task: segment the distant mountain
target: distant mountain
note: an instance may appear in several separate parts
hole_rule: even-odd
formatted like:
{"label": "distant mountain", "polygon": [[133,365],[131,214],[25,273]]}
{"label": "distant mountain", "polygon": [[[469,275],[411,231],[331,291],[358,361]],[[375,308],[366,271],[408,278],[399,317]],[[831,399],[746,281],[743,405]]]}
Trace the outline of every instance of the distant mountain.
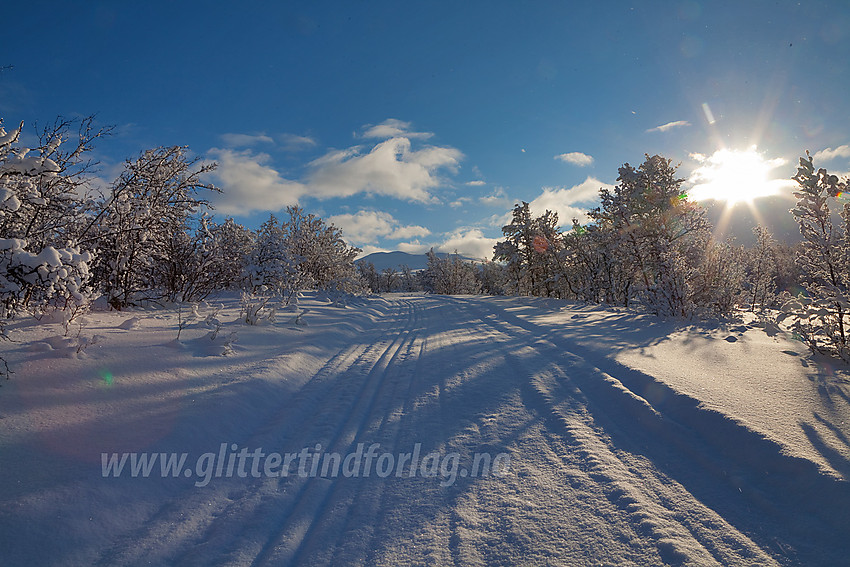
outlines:
{"label": "distant mountain", "polygon": [[[357,260],[356,263],[365,262],[371,262],[375,267],[377,271],[381,271],[387,268],[399,269],[400,266],[406,265],[413,271],[425,269],[427,266],[427,254],[414,254],[398,251],[392,252],[377,252],[369,254]],[[466,261],[480,262],[483,260],[462,256],[460,258]],[[450,255],[447,253],[437,252],[436,255],[442,259]]]}

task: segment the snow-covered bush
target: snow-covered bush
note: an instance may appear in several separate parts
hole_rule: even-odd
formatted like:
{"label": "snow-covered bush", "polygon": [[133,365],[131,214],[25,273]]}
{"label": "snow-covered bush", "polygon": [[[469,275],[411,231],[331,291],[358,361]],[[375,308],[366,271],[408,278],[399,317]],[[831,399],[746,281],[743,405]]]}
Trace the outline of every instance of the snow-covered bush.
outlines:
{"label": "snow-covered bush", "polygon": [[198,210],[210,204],[198,195],[203,190],[216,191],[220,189],[201,180],[203,175],[214,168],[216,164],[207,164],[196,167],[198,160],[189,158],[185,147],[174,147],[146,150],[135,160],[126,162],[124,170],[112,185],[86,230],[85,238],[98,246],[96,277],[111,306],[117,309],[148,299],[179,296],[186,283],[182,269],[187,257],[193,255],[195,242],[187,234],[190,221]]}
{"label": "snow-covered bush", "polygon": [[562,297],[561,267],[562,253],[564,247],[563,236],[558,228],[558,215],[548,210],[538,217],[533,217],[530,212],[529,203],[523,202],[514,206],[511,222],[501,229],[505,239],[496,243],[494,250],[494,260],[506,265],[506,285],[510,292],[519,295],[553,296]]}
{"label": "snow-covered bush", "polygon": [[261,321],[265,320],[269,322],[273,322],[277,311],[280,306],[279,299],[272,294],[268,293],[266,288],[262,286],[252,292],[244,291],[241,294],[240,309],[240,317],[247,325],[258,325]]}
{"label": "snow-covered bush", "polygon": [[227,218],[223,223],[208,222],[206,227],[211,237],[209,252],[209,260],[207,268],[213,273],[219,289],[235,289],[241,286],[244,282],[247,264],[255,242],[255,233],[236,222],[231,218]]}
{"label": "snow-covered bush", "polygon": [[581,226],[575,218],[572,230],[564,235],[564,247],[561,253],[561,261],[560,284],[565,287],[569,297],[584,301],[596,303],[602,302],[614,305],[628,306],[632,298],[631,289],[634,282],[634,269],[628,257],[620,257],[615,250],[617,240],[611,231],[605,230],[596,225]]}
{"label": "snow-covered bush", "polygon": [[618,182],[613,191],[600,189],[601,206],[589,212],[589,217],[608,239],[607,247],[611,254],[610,261],[627,267],[634,278],[629,285],[629,295],[638,299],[653,312],[665,315],[690,316],[700,309],[718,307],[714,299],[706,300],[703,294],[695,293],[694,282],[699,277],[701,266],[711,242],[710,226],[701,207],[688,200],[681,187],[684,180],[676,177],[676,171],[670,160],[657,155],[647,157],[637,169],[627,163],[619,169]]}
{"label": "snow-covered bush", "polygon": [[215,292],[233,288],[240,284],[253,240],[252,233],[229,219],[222,225],[217,225],[204,214],[198,219],[195,230],[176,231],[163,240],[164,253],[158,259],[152,268],[152,286],[160,290],[169,302],[181,301],[195,302],[204,300]]}
{"label": "snow-covered bush", "polygon": [[694,314],[731,315],[742,301],[743,288],[746,277],[745,266],[741,259],[741,250],[726,242],[716,242],[711,240],[706,243],[702,259],[698,263],[695,272],[688,284],[690,300],[694,307]]}
{"label": "snow-covered bush", "polygon": [[355,265],[358,277],[364,286],[374,293],[380,293],[383,291],[382,286],[382,278],[372,262],[366,261],[358,261]]}
{"label": "snow-covered bush", "polygon": [[315,282],[303,267],[304,259],[289,246],[285,229],[273,214],[263,223],[256,233],[254,248],[249,256],[246,269],[248,290],[253,294],[268,292],[281,297],[286,305],[301,290],[311,286]]}
{"label": "snow-covered bush", "polygon": [[314,287],[320,290],[336,293],[359,294],[365,290],[364,282],[358,276],[354,261],[359,250],[346,244],[339,229],[324,222],[321,218],[308,214],[298,207],[287,207],[289,219],[282,223],[273,215],[257,230],[253,249],[249,255],[246,270],[248,290],[255,290],[262,287],[282,297],[285,305],[301,290]]}
{"label": "snow-covered bush", "polygon": [[[38,132],[38,146],[33,149],[17,145],[24,124],[7,134],[0,119],[0,237],[26,240],[28,250],[36,253],[48,246],[59,248],[77,240],[80,232],[87,220],[87,201],[85,194],[90,181],[89,171],[93,165],[86,158],[94,140],[103,135],[105,130],[93,131],[92,117],[81,120],[68,120],[58,119],[51,125]],[[71,134],[73,128],[78,128],[78,132]]]}
{"label": "snow-covered bush", "polygon": [[431,293],[448,295],[463,294],[476,294],[480,292],[476,269],[474,263],[462,260],[457,253],[441,258],[431,249],[427,254],[427,266],[423,274],[423,282],[425,290]]}
{"label": "snow-covered bush", "polygon": [[758,226],[753,229],[756,242],[745,256],[746,260],[746,299],[750,306],[750,311],[754,312],[768,308],[775,302],[779,275],[779,263],[776,243],[771,234],[765,227]]}
{"label": "snow-covered bush", "polygon": [[850,180],[841,181],[822,168],[815,171],[812,158],[808,155],[800,160],[794,179],[800,186],[794,194],[799,200],[792,211],[799,224],[803,241],[797,257],[802,283],[808,295],[790,299],[782,307],[781,321],[790,317],[792,327],[813,351],[836,355],[850,362],[850,203],[844,203],[839,212],[842,226],[835,227],[832,208],[838,208],[837,198],[846,191]]}
{"label": "snow-covered bush", "polygon": [[72,247],[58,249],[48,246],[36,254],[26,250],[27,241],[14,239],[0,239],[0,296],[2,300],[0,316],[5,318],[12,317],[18,310],[27,309],[33,312],[42,312],[51,308],[64,309],[72,305],[81,306],[87,299],[85,284],[88,279],[88,265],[91,260],[91,254]]}
{"label": "snow-covered bush", "polygon": [[323,290],[332,287],[336,290],[343,290],[350,293],[359,293],[363,291],[357,276],[354,260],[360,250],[347,244],[343,238],[341,230],[333,225],[326,224],[324,220],[297,207],[287,207],[288,220],[282,224],[283,239],[284,245],[293,257],[298,258],[301,271],[309,277],[317,289]]}
{"label": "snow-covered bush", "polygon": [[92,253],[75,245],[79,225],[83,222],[85,205],[79,193],[85,182],[84,174],[89,164],[81,162],[93,139],[101,134],[91,134],[91,118],[80,122],[80,131],[76,145],[68,152],[62,148],[73,122],[60,120],[41,133],[38,148],[33,149],[17,146],[23,124],[8,134],[0,125],[0,236],[0,317],[7,318],[24,309],[37,313],[50,309],[63,309],[70,306],[79,306],[87,300],[87,284]]}
{"label": "snow-covered bush", "polygon": [[478,265],[476,274],[482,294],[491,295],[505,295],[508,293],[507,288],[507,268],[502,264],[491,261],[487,261]]}

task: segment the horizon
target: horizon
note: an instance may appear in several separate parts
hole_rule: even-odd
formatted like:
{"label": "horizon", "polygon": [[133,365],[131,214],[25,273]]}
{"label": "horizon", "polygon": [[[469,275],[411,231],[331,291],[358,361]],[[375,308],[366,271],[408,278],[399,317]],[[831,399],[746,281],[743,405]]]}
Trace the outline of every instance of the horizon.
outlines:
{"label": "horizon", "polygon": [[488,258],[514,203],[529,201],[535,214],[554,209],[565,226],[597,204],[598,189],[615,185],[619,166],[642,163],[644,154],[660,154],[679,164],[687,193],[757,213],[741,215],[743,225],[761,217],[767,225],[788,226],[775,202],[789,197],[798,158],[810,150],[817,166],[845,176],[850,167],[848,76],[850,12],[842,3],[825,1],[778,7],[768,1],[712,3],[682,0],[643,7],[617,1],[601,6],[430,3],[426,7],[374,2],[367,10],[336,2],[245,9],[224,3],[184,4],[149,3],[145,11],[103,2],[80,7],[46,2],[7,7],[7,21],[39,24],[9,26],[0,75],[0,114],[6,127],[25,121],[24,146],[35,142],[33,126],[56,118],[96,115],[98,125],[116,125],[112,136],[98,141],[91,155],[101,163],[97,183],[108,185],[126,160],[153,146],[187,145],[195,155],[220,164],[211,180],[225,192],[212,198],[218,220],[231,216],[251,229],[288,205],[297,204],[342,229],[346,240],[366,253],[395,250],[422,255],[429,249]]}

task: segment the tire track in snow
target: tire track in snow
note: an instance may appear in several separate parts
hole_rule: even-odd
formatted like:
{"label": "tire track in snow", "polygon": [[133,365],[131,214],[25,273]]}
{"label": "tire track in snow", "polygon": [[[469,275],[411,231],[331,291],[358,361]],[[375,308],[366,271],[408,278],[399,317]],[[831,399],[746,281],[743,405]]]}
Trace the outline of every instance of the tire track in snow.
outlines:
{"label": "tire track in snow", "polygon": [[[180,493],[170,498],[151,514],[142,527],[122,537],[102,553],[96,564],[104,566],[140,560],[148,554],[156,552],[161,553],[171,548],[178,549],[185,544],[186,533],[174,530],[174,526],[191,522],[190,536],[198,530],[206,530],[219,517],[229,515],[250,490],[244,487],[218,486],[214,485],[199,490],[194,487],[187,487]],[[286,406],[287,410],[303,408],[304,390],[312,388],[313,384],[335,374],[363,355],[368,345],[357,344],[344,347],[327,360],[315,375],[305,383]],[[285,421],[287,414],[286,410],[275,413],[247,438],[239,440],[241,446],[248,446],[266,437]],[[273,361],[265,360],[251,368],[267,369],[274,367],[274,361],[288,357],[288,352],[275,357]],[[211,500],[210,491],[216,491]]]}
{"label": "tire track in snow", "polygon": [[[405,321],[409,320],[410,310],[404,305],[397,305],[393,308],[396,313],[393,319],[388,318],[384,325],[397,333],[386,338],[374,332],[364,338],[365,348],[353,362],[329,374],[327,378],[329,386],[327,390],[321,389],[310,395],[317,403],[304,406],[296,417],[288,422],[292,434],[286,441],[290,449],[311,448],[318,442],[327,450],[335,427],[350,414],[351,409],[365,387],[372,368],[384,357],[401,335],[394,327],[399,326],[405,329]],[[294,471],[289,477],[264,479],[265,490],[260,494],[260,501],[250,506],[243,506],[244,510],[235,518],[231,517],[221,524],[222,542],[214,547],[209,560],[231,564],[248,564],[255,560],[280,527],[287,521],[287,516],[303,496],[303,492],[307,479],[299,478]]]}
{"label": "tire track in snow", "polygon": [[[315,526],[322,522],[335,482],[311,476],[302,482],[297,495],[289,508],[283,516],[283,522],[278,525],[254,558],[252,565],[265,565],[294,564],[305,548],[304,544],[309,540]],[[412,332],[416,318],[416,310],[411,302],[404,301],[408,316],[402,328],[388,346],[384,347],[376,361],[366,371],[366,376],[346,415],[341,419],[325,450],[343,455],[354,450],[357,437],[363,429],[377,400],[390,372],[399,355],[408,343],[412,344],[415,339]]]}
{"label": "tire track in snow", "polygon": [[[432,337],[435,331],[429,315],[440,308],[433,298],[427,296],[417,300],[426,304],[423,310],[427,315],[422,325],[428,330],[421,342],[417,362],[403,399],[399,418],[394,429],[392,446],[399,451],[412,449],[411,445],[422,440],[420,436],[424,433],[417,425],[417,412],[431,403],[434,392],[433,380],[435,376],[444,376],[443,365],[436,368],[424,365],[425,356],[434,352],[440,352],[439,359],[444,362],[452,358],[445,350],[438,337]],[[420,478],[410,478],[406,475],[401,478],[390,476],[380,483],[380,501],[373,516],[373,524],[368,542],[360,546],[364,551],[359,559],[356,555],[343,556],[346,563],[356,561],[371,565],[386,563],[386,559],[381,557],[380,552],[382,546],[399,525],[398,508],[399,502],[408,500],[407,494],[401,488],[413,485],[421,486]],[[331,564],[336,564],[339,556],[335,555]],[[346,533],[354,531],[352,525]],[[429,436],[434,436],[429,427]]]}
{"label": "tire track in snow", "polygon": [[[666,398],[668,404],[656,407],[589,361],[600,355],[559,339],[556,334],[505,313],[497,314],[472,299],[466,302],[477,315],[509,335],[525,337],[544,361],[562,359],[559,384],[569,382],[589,400],[589,408],[597,421],[620,442],[626,439],[631,451],[648,455],[652,463],[679,480],[686,491],[697,490],[693,501],[708,500],[716,509],[711,513],[747,532],[746,540],[753,538],[762,549],[781,561],[826,564],[841,560],[848,546],[848,488],[846,484],[818,474],[815,466],[808,462],[781,454],[777,447],[716,412],[705,410],[692,400],[671,390]],[[643,374],[610,361],[609,365],[629,376],[631,382],[652,382],[656,392],[666,386]],[[694,528],[708,548],[714,548],[713,537],[697,523]],[[731,454],[726,445],[742,444]],[[714,519],[708,519],[706,526],[714,525]],[[772,475],[764,474],[765,469],[774,471]]]}
{"label": "tire track in snow", "polygon": [[[353,478],[338,477],[330,483],[322,505],[322,511],[312,523],[291,563],[338,564],[351,562],[351,560],[338,560],[338,554],[360,558],[364,554],[357,543],[367,538],[363,535],[373,527],[375,500],[379,498],[384,484],[383,479],[376,480],[376,471],[371,469],[369,477],[360,476]],[[407,301],[414,315],[405,340],[379,376],[380,381],[374,390],[352,437],[348,440],[347,451],[353,451],[361,442],[367,448],[374,443],[380,443],[382,452],[395,452],[395,445],[392,439],[397,420],[393,421],[392,416],[397,414],[397,405],[410,391],[422,350],[421,325],[422,309],[413,302]],[[350,529],[357,532],[359,537],[344,537]],[[334,513],[326,513],[331,507]]]}
{"label": "tire track in snow", "polygon": [[[430,319],[427,324],[428,342],[423,352],[423,375],[416,380],[414,395],[408,396],[399,444],[409,448],[413,443],[422,442],[422,455],[434,450],[443,456],[448,452],[459,452],[462,464],[472,451],[492,448],[478,446],[479,439],[470,438],[463,428],[475,425],[478,415],[463,413],[467,409],[458,399],[463,390],[472,382],[484,380],[484,375],[471,378],[499,346],[488,342],[483,325],[458,318],[453,306],[440,296],[429,296],[420,300],[427,303]],[[463,540],[456,505],[458,499],[468,488],[461,477],[455,486],[444,487],[439,485],[441,478],[405,477],[400,479],[387,477],[381,505],[381,513],[375,520],[376,527],[368,547],[369,552],[360,562],[370,565],[387,564],[468,564],[471,555],[462,549]],[[487,397],[501,397],[499,391],[481,396],[473,394],[476,404],[498,406]],[[476,387],[488,389],[486,384],[481,383]]]}
{"label": "tire track in snow", "polygon": [[[303,384],[277,413],[262,421],[241,444],[295,450],[321,442],[323,452],[352,450],[358,442],[381,442],[382,451],[407,451],[411,442],[426,441],[424,450],[472,452],[522,446],[524,462],[504,482],[491,479],[462,480],[446,490],[431,479],[298,479],[225,479],[200,490],[192,488],[168,499],[147,526],[126,537],[101,557],[101,564],[154,563],[179,565],[320,563],[341,564],[451,564],[567,561],[588,564],[614,558],[618,564],[655,564],[670,563],[773,564],[762,551],[773,528],[756,526],[760,514],[745,509],[766,507],[747,492],[724,511],[710,506],[731,493],[719,475],[725,469],[749,470],[729,456],[702,451],[706,444],[686,419],[696,407],[653,405],[634,392],[638,377],[620,374],[618,367],[606,365],[545,329],[531,325],[480,299],[423,297],[392,304],[384,324],[369,330],[359,343],[342,348]],[[559,529],[548,539],[551,554],[521,555],[537,544],[522,532],[540,535],[552,526],[545,513],[561,515],[584,525]],[[599,545],[609,533],[591,533],[598,527],[624,538],[599,555],[580,555],[575,538],[588,537],[581,545]],[[783,558],[777,542],[771,553],[784,562],[830,563],[812,552]],[[694,482],[711,490],[693,493]]]}
{"label": "tire track in snow", "polygon": [[540,380],[547,379],[561,381],[570,381],[556,363],[557,355],[541,352],[541,342],[538,337],[519,327],[512,327],[504,321],[473,306],[465,305],[465,311],[504,335],[505,342],[511,345],[505,354],[505,360],[519,378],[518,385],[523,404],[541,417],[546,427],[545,438],[554,433],[560,434],[576,454],[561,457],[566,468],[579,466],[590,478],[601,486],[603,492],[613,504],[628,513],[634,525],[635,533],[649,538],[654,544],[662,561],[675,564],[690,562],[701,565],[733,564],[734,555],[721,553],[716,557],[688,529],[675,519],[682,512],[660,504],[658,495],[646,489],[652,479],[638,476],[611,450],[603,432],[592,423],[587,423],[585,408],[587,399],[575,385],[569,395],[564,397],[565,408],[556,408],[541,388]]}
{"label": "tire track in snow", "polygon": [[[277,491],[277,479],[238,479],[234,477],[213,482],[201,489],[188,487],[164,503],[150,518],[143,527],[123,537],[102,554],[98,565],[125,564],[158,556],[171,564],[196,563],[200,557],[209,557],[209,562],[221,562],[222,547],[238,547],[239,536],[247,527],[238,520],[252,517],[256,513],[264,513],[262,502]],[[341,376],[378,359],[392,341],[378,341],[380,328],[367,336],[377,340],[368,339],[345,347],[336,353],[312,376],[294,394],[282,408],[259,426],[246,438],[240,439],[240,445],[270,447],[274,450],[281,449],[280,442],[287,433],[297,433],[305,419],[313,418],[316,409],[341,396],[357,384],[356,380],[340,380]],[[266,360],[254,367],[272,368],[275,364]],[[274,358],[281,359],[288,356],[288,352]],[[405,310],[404,317],[409,319],[409,310]],[[387,317],[387,324],[393,324],[393,320]]]}
{"label": "tire track in snow", "polygon": [[[354,368],[362,364],[370,364],[374,351],[383,348],[386,343],[378,342],[372,345],[359,344],[347,349],[339,364],[322,369],[322,378],[310,378],[308,391],[301,390],[291,405],[295,410],[291,415],[284,411],[274,420],[277,431],[271,423],[264,426],[266,443],[261,441],[262,437],[253,437],[241,446],[271,447],[283,451],[286,444],[290,450],[310,446],[325,439],[316,435],[311,438],[300,431],[303,425],[314,419],[318,408],[341,396],[348,396],[344,376]],[[207,527],[204,534],[196,540],[199,546],[210,548],[210,560],[220,555],[227,556],[234,555],[238,557],[233,563],[244,564],[241,546],[258,521],[262,530],[267,517],[275,512],[272,504],[281,500],[280,493],[286,491],[285,482],[270,477],[254,481],[250,490],[243,490],[227,497],[228,505]],[[172,564],[193,564],[198,550],[190,548],[172,560]],[[330,391],[320,389],[325,381],[331,382]],[[357,383],[352,381],[351,388]]]}
{"label": "tire track in snow", "polygon": [[[372,478],[367,481],[361,478],[347,485],[354,485],[355,494],[350,502],[346,502],[347,510],[340,520],[323,527],[331,540],[322,542],[329,549],[323,554],[314,553],[311,557],[317,564],[321,558],[328,558],[327,563],[333,565],[359,563],[366,557],[366,565],[375,563],[368,559],[386,508],[389,478]],[[413,368],[401,375],[405,380],[396,380],[394,393],[385,400],[391,405],[383,413],[380,424],[373,430],[367,431],[363,440],[367,443],[380,442],[383,451],[396,455],[406,449],[400,446],[400,439],[409,419],[410,409],[415,386],[421,383],[423,376],[421,365],[423,354],[427,348],[428,336],[418,332],[415,340],[410,343],[410,354],[414,356]],[[417,319],[418,328],[426,327],[424,321]],[[345,487],[339,486],[340,492],[345,492]],[[420,307],[418,313],[426,311]]]}

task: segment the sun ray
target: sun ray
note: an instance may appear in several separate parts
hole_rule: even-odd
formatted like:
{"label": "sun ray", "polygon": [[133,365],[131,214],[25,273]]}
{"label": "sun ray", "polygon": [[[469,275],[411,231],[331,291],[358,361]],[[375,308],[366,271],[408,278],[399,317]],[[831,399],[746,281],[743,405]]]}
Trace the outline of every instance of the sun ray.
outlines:
{"label": "sun ray", "polygon": [[772,171],[786,164],[783,158],[767,159],[757,151],[756,145],[746,150],[720,149],[710,156],[698,154],[690,155],[702,165],[694,169],[689,179],[691,187],[687,194],[693,200],[712,200],[723,201],[730,207],[739,202],[752,203],[755,199],[778,194],[785,188],[792,185],[790,180],[773,178]]}

